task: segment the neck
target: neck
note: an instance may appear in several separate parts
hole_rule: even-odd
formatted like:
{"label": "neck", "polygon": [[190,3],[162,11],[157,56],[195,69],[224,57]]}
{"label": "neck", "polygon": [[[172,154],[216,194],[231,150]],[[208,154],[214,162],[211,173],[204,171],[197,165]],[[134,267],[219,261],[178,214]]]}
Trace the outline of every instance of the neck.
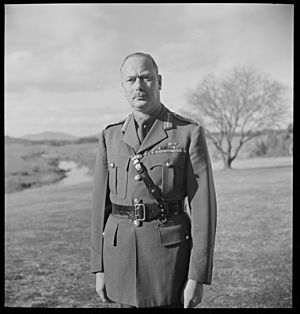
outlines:
{"label": "neck", "polygon": [[162,106],[161,102],[160,104],[151,109],[153,110],[151,110],[146,112],[144,111],[137,110],[133,110],[133,113],[136,117],[141,118],[146,120],[147,119],[151,118],[152,116],[156,116],[160,110]]}

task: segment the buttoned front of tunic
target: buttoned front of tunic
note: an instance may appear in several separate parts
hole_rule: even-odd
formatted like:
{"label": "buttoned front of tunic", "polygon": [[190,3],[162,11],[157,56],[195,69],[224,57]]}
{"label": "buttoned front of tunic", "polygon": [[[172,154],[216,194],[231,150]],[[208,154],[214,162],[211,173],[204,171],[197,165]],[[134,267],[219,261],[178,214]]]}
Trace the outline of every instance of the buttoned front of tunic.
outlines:
{"label": "buttoned front of tunic", "polygon": [[[101,132],[96,162],[93,199],[91,243],[91,272],[104,271],[108,297],[115,302],[142,307],[169,305],[179,300],[185,281],[189,278],[210,285],[212,273],[212,261],[216,224],[216,202],[212,171],[203,129],[202,127],[169,111],[164,106],[144,140],[140,143],[136,132],[134,119],[132,115],[122,122],[111,125]],[[171,217],[164,225],[158,220],[143,222],[138,227],[129,219],[110,215],[111,203],[122,205],[134,205],[136,200],[141,200],[145,203],[157,203],[142,181],[138,176],[130,158],[138,154],[154,183],[159,187],[168,201],[186,200],[190,211]]]}

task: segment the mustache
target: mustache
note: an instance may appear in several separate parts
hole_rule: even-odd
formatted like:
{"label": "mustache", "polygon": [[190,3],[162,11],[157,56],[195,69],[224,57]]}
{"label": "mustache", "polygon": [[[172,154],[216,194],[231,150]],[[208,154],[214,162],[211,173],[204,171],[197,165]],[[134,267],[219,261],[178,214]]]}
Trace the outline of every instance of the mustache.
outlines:
{"label": "mustache", "polygon": [[134,93],[133,97],[135,98],[140,97],[146,96],[146,93],[143,91],[138,92]]}

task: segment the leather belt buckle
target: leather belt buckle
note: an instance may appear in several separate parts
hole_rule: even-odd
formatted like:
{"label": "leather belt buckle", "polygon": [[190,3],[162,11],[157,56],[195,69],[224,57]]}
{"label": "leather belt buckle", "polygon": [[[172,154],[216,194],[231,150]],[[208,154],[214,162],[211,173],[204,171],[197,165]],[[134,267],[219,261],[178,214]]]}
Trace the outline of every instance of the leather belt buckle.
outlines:
{"label": "leather belt buckle", "polygon": [[141,203],[139,204],[135,204],[134,215],[135,219],[133,220],[140,221],[145,221],[146,219],[146,209],[145,204]]}

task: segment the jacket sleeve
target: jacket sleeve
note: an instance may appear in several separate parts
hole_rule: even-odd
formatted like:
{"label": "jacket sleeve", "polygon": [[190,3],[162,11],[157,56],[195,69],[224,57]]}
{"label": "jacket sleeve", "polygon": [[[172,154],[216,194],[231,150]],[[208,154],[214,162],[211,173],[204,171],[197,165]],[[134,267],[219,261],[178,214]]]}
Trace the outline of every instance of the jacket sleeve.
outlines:
{"label": "jacket sleeve", "polygon": [[211,164],[204,132],[202,126],[196,126],[190,142],[189,155],[186,174],[188,203],[190,208],[191,220],[192,243],[192,247],[190,259],[188,278],[195,280],[204,284],[211,284],[212,279],[213,257],[217,218],[217,208],[215,190]]}
{"label": "jacket sleeve", "polygon": [[97,152],[94,173],[94,178],[93,197],[91,219],[91,245],[90,249],[91,267],[91,272],[95,273],[104,271],[103,264],[102,248],[103,244],[103,232],[105,225],[107,217],[111,208],[109,197],[108,182],[108,172],[106,150],[106,146],[105,142],[104,131],[100,132],[98,150]]}

